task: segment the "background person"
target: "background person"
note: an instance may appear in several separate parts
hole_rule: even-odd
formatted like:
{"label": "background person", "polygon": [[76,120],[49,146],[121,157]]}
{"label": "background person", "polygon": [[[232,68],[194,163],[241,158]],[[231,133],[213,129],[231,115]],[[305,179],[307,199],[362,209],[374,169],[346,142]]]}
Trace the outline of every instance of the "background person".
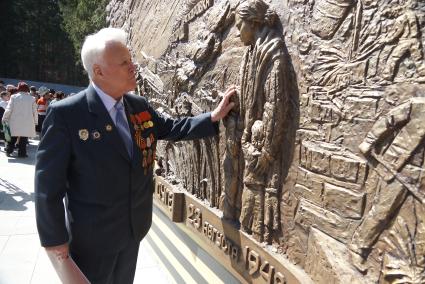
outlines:
{"label": "background person", "polygon": [[12,95],[3,116],[2,121],[7,123],[9,125],[12,138],[12,141],[7,143],[6,148],[6,156],[10,157],[14,150],[17,141],[19,136],[18,149],[18,157],[22,158],[27,157],[26,147],[28,141],[28,137],[33,137],[36,135],[35,130],[35,125],[37,122],[37,111],[35,101],[33,97],[29,95],[29,86],[24,82],[20,82],[17,89],[18,93]]}
{"label": "background person", "polygon": [[[9,99],[10,99],[10,94],[6,91],[2,91],[0,94],[0,122],[1,122],[3,115],[7,107]],[[4,124],[0,123],[0,140],[5,140],[3,129],[3,125]]]}
{"label": "background person", "polygon": [[50,105],[51,105],[63,99],[64,99],[64,93],[61,91],[59,91],[55,93],[54,98],[50,103]]}
{"label": "background person", "polygon": [[49,89],[43,86],[41,86],[38,91],[38,93],[40,97],[37,101],[38,121],[36,128],[36,132],[41,132],[43,123],[46,116],[47,108],[49,104],[49,98],[50,94],[49,93]]}
{"label": "background person", "polygon": [[36,87],[35,86],[31,86],[30,89],[30,95],[35,98],[36,102],[39,98]]}

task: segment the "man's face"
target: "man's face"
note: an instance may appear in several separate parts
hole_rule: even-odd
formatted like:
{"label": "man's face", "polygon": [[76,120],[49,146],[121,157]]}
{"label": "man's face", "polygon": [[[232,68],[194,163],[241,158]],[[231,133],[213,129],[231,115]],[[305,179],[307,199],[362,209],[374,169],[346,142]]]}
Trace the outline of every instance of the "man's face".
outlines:
{"label": "man's face", "polygon": [[240,35],[239,35],[242,42],[247,46],[255,43],[255,32],[254,25],[251,23],[240,18],[240,17],[237,13],[236,18],[236,26],[239,30],[240,31]]}
{"label": "man's face", "polygon": [[134,90],[136,88],[135,67],[132,61],[131,55],[127,47],[121,43],[117,42],[112,42],[107,44],[103,56],[103,62],[98,65],[98,74],[95,75],[114,93],[122,95],[127,92]]}

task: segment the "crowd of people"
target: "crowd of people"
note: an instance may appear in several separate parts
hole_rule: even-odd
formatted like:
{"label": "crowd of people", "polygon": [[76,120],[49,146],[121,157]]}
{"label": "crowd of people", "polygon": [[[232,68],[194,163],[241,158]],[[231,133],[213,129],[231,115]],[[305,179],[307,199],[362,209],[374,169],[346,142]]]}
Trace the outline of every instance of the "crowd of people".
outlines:
{"label": "crowd of people", "polygon": [[0,123],[0,141],[4,142],[6,156],[11,157],[15,149],[17,149],[17,157],[22,158],[28,157],[26,149],[28,142],[28,138],[36,137],[37,133],[41,133],[44,119],[46,115],[47,108],[56,102],[65,98],[66,96],[63,91],[58,91],[42,86],[38,89],[34,86],[29,86],[24,82],[19,82],[16,86],[11,84],[5,85],[5,81],[0,81],[0,119],[2,123]]}

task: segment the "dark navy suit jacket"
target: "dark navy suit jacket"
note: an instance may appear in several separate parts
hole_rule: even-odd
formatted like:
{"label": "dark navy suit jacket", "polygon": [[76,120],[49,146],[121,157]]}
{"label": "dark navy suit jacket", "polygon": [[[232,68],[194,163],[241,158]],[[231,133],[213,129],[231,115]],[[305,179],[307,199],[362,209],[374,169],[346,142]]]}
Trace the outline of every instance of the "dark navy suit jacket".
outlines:
{"label": "dark navy suit jacket", "polygon": [[[50,106],[43,127],[43,137],[40,142],[36,158],[35,186],[36,198],[35,202],[37,225],[42,246],[55,246],[69,242],[69,232],[72,236],[70,247],[73,252],[95,251],[102,253],[114,252],[124,248],[131,238],[140,241],[146,234],[151,226],[152,212],[153,177],[152,166],[144,169],[142,151],[138,144],[133,142],[133,157],[130,158],[113,122],[104,105],[91,85],[87,89],[76,95]],[[212,123],[210,113],[203,114],[195,117],[176,120],[162,117],[149,105],[144,97],[126,94],[124,98],[127,116],[149,112],[151,124],[139,134],[145,139],[154,136],[153,148],[158,139],[176,140],[200,138],[218,134],[218,123]],[[63,199],[67,195],[69,223],[66,227]],[[129,120],[132,137],[135,139],[135,125]]]}

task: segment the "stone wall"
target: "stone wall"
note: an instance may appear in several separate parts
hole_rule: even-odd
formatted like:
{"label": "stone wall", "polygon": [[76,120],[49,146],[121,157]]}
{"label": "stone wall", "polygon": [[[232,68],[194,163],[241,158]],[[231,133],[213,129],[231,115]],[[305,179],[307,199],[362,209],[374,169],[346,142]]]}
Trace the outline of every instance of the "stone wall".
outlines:
{"label": "stone wall", "polygon": [[[250,53],[241,41],[235,19],[240,1],[114,0],[108,5],[110,25],[127,29],[130,36],[129,44],[136,59],[144,68],[140,68],[140,91],[166,115],[180,116],[193,115],[213,109],[220,99],[219,93],[234,83],[238,88],[237,107],[222,124],[219,137],[190,142],[162,143],[158,155],[162,174],[206,205],[217,209],[217,214],[247,233],[257,242],[264,242],[302,268],[318,283],[421,283],[425,282],[424,239],[424,147],[425,125],[422,120],[425,109],[425,68],[424,59],[425,3],[415,0],[390,1],[318,0],[268,1],[279,17],[276,25],[258,28],[257,41]],[[254,120],[261,122],[262,137],[255,141]],[[264,158],[268,158],[267,170],[261,173],[256,166]],[[263,143],[257,155],[255,148]],[[257,59],[267,55],[272,59]],[[267,36],[260,37],[260,29]]]}

